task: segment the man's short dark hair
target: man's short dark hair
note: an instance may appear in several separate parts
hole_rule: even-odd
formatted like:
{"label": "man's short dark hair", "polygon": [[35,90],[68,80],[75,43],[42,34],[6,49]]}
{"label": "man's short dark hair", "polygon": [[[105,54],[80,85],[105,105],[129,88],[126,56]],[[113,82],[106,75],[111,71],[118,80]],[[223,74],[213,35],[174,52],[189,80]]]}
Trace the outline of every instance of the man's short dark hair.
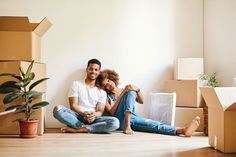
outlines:
{"label": "man's short dark hair", "polygon": [[88,68],[89,64],[95,64],[99,65],[99,69],[101,69],[101,62],[97,59],[90,59],[88,62],[87,66]]}

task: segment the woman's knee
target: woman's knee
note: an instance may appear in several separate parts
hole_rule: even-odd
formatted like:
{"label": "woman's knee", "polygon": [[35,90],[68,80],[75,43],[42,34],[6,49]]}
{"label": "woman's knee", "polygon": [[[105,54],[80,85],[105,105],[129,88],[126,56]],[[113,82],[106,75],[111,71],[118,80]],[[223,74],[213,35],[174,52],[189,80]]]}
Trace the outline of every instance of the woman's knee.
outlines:
{"label": "woman's knee", "polygon": [[136,92],[132,90],[133,91],[129,91],[124,94],[129,98],[135,98],[136,100],[137,94]]}

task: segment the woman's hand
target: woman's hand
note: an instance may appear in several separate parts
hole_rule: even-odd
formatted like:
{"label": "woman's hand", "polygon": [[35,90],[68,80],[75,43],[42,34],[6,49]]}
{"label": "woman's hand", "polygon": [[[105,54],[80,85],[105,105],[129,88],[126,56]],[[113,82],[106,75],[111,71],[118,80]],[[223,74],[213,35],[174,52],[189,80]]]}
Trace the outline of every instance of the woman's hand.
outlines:
{"label": "woman's hand", "polygon": [[137,92],[140,91],[139,87],[138,87],[134,85],[133,85],[129,84],[131,85],[126,85],[124,89],[125,92],[131,91],[132,90]]}

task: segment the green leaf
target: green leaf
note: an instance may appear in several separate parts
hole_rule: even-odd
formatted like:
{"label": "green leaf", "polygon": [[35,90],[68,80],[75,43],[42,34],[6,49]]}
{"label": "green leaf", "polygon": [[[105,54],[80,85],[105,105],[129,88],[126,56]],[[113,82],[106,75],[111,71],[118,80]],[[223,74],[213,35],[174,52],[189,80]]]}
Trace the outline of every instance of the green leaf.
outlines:
{"label": "green leaf", "polygon": [[28,79],[31,80],[33,80],[35,76],[35,73],[33,72],[32,71],[29,75]]}
{"label": "green leaf", "polygon": [[26,105],[22,105],[18,108],[17,113],[24,112],[26,111]]}
{"label": "green leaf", "polygon": [[17,86],[22,87],[26,87],[31,81],[32,80],[27,80],[29,81],[16,83]]}
{"label": "green leaf", "polygon": [[11,110],[14,109],[19,109],[19,107],[23,106],[21,105],[13,105],[15,106],[11,106],[5,109],[5,111]]}
{"label": "green leaf", "polygon": [[5,82],[0,85],[0,89],[3,88],[14,88],[18,90],[20,90],[21,89],[19,85],[18,86],[16,81],[7,81]]}
{"label": "green leaf", "polygon": [[19,69],[21,73],[22,77],[25,77],[25,73],[22,67],[20,65]]}
{"label": "green leaf", "polygon": [[31,62],[26,72],[25,77],[26,78],[28,78],[30,73],[31,73],[32,68],[33,66],[34,60],[32,61]]}
{"label": "green leaf", "polygon": [[43,93],[35,91],[28,91],[25,95],[29,98],[27,99],[32,99],[40,97]]}
{"label": "green leaf", "polygon": [[44,78],[42,79],[41,79],[37,81],[32,84],[31,85],[29,88],[29,90],[31,90],[36,86],[42,82],[50,78]]}
{"label": "green leaf", "polygon": [[14,92],[18,91],[14,88],[8,87],[4,88],[0,88],[0,94],[5,94]]}
{"label": "green leaf", "polygon": [[18,118],[16,119],[12,122],[17,122],[25,120],[22,118]]}
{"label": "green leaf", "polygon": [[22,81],[23,80],[21,76],[17,76],[16,74],[10,73],[2,73],[1,75],[0,73],[0,77],[3,76],[8,76],[18,79],[20,81]]}
{"label": "green leaf", "polygon": [[32,104],[32,109],[36,109],[49,105],[49,103],[45,101],[37,103],[33,105]]}
{"label": "green leaf", "polygon": [[13,101],[22,96],[22,94],[21,93],[17,93],[13,92],[15,93],[11,93],[5,96],[3,100],[3,103],[6,104],[7,104]]}
{"label": "green leaf", "polygon": [[20,90],[21,88],[15,84],[18,82],[14,81],[6,81],[8,82],[4,82],[4,83],[0,85],[0,92],[1,94],[5,94],[15,92]]}

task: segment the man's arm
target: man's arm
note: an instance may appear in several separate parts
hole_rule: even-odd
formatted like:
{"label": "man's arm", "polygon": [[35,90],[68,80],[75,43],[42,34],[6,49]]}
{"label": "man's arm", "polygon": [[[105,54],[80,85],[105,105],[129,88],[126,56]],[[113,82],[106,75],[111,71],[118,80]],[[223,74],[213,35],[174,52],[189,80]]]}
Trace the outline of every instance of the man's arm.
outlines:
{"label": "man's arm", "polygon": [[96,107],[96,112],[94,113],[96,117],[97,116],[102,116],[105,109],[105,105],[99,102],[98,103]]}
{"label": "man's arm", "polygon": [[81,111],[78,106],[78,98],[76,97],[69,97],[69,102],[71,110],[72,110],[80,114],[81,116],[86,117],[87,114],[86,113]]}

